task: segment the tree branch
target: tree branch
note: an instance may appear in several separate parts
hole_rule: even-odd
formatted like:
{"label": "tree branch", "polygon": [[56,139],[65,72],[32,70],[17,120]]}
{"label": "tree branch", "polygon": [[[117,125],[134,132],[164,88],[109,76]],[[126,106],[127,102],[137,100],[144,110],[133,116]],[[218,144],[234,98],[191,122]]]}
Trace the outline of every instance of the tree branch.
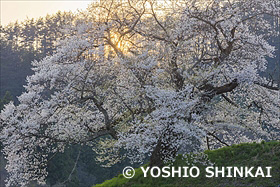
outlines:
{"label": "tree branch", "polygon": [[223,94],[221,94],[221,95],[225,100],[231,104],[236,107],[237,107],[239,106],[235,103],[229,98],[225,95]]}
{"label": "tree branch", "polygon": [[219,138],[213,133],[208,132],[207,135],[209,135],[213,137],[221,143],[227,146],[230,146],[225,142],[223,141]]}
{"label": "tree branch", "polygon": [[270,86],[266,84],[261,83],[257,81],[255,81],[254,84],[256,84],[262,87],[272,90],[279,91],[280,89],[280,88],[276,87]]}

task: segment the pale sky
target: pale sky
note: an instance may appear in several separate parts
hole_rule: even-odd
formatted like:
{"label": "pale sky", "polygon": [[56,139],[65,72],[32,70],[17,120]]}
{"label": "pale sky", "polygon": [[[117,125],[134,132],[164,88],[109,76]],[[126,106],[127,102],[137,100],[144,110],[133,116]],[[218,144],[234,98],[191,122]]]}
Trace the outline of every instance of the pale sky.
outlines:
{"label": "pale sky", "polygon": [[37,18],[41,16],[45,16],[47,14],[51,14],[55,13],[59,10],[64,11],[70,11],[68,10],[74,11],[77,9],[86,9],[87,5],[91,3],[94,0],[82,0],[78,1],[72,0],[33,0],[29,1],[19,0],[0,0],[1,4],[1,25],[6,25],[10,22],[15,22],[16,20],[21,21],[25,20],[27,17],[30,18]]}

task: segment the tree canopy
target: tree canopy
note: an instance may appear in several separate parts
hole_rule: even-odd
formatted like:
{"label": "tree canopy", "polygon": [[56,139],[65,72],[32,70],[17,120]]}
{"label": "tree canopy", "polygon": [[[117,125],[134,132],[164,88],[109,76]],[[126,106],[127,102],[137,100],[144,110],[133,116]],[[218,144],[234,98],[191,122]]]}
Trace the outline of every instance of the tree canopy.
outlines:
{"label": "tree canopy", "polygon": [[[275,48],[268,43],[268,38],[277,36],[277,32],[267,16],[280,17],[280,2],[276,0],[242,0],[238,1],[218,0],[157,1],[152,0],[138,1],[134,0],[116,1],[112,0],[92,3],[86,11],[80,13],[75,22],[64,29],[65,38],[59,41],[56,51],[43,59],[32,63],[34,74],[28,77],[24,92],[18,97],[19,105],[7,104],[1,114],[0,136],[8,162],[7,169],[10,174],[7,185],[17,184],[24,185],[33,179],[43,183],[47,175],[46,168],[47,161],[54,152],[61,151],[69,144],[85,144],[93,146],[99,155],[98,159],[108,165],[113,164],[127,157],[133,162],[141,162],[149,155],[151,165],[161,166],[164,162],[172,160],[179,151],[201,150],[207,148],[206,136],[210,136],[225,144],[264,139],[279,139],[280,119],[279,84],[259,75],[266,70],[268,57],[273,58]],[[248,129],[255,134],[247,137]],[[216,134],[224,135],[222,141]]]}

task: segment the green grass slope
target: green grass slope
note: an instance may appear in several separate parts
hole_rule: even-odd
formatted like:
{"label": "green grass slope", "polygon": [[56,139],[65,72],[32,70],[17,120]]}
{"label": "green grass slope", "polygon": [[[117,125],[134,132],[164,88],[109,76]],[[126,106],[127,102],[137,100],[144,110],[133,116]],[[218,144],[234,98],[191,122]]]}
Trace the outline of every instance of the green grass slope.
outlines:
{"label": "green grass slope", "polygon": [[180,154],[176,159],[176,160],[172,165],[176,167],[190,166],[194,165],[200,168],[200,174],[198,178],[184,177],[174,177],[162,178],[164,177],[153,178],[148,175],[145,179],[141,168],[135,169],[135,176],[130,179],[126,179],[122,174],[101,184],[96,185],[96,187],[172,187],[181,187],[185,186],[192,187],[218,187],[241,186],[276,187],[280,186],[280,141],[272,141],[274,142],[250,143],[246,143],[209,151],[204,151],[208,156],[208,158],[214,165],[220,167],[233,166],[242,167],[240,166],[256,167],[261,166],[266,174],[265,167],[272,166],[271,174],[272,178],[252,177],[242,178],[238,177],[234,178],[218,177],[209,178],[205,177],[205,166],[199,163],[192,163],[189,155],[187,156],[190,164],[187,164],[185,159]]}

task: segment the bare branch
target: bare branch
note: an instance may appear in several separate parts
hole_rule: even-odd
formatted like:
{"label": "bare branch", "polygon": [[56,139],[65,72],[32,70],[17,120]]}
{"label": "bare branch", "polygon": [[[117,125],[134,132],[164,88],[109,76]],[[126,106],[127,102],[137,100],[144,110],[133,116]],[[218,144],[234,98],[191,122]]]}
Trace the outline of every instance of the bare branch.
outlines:
{"label": "bare branch", "polygon": [[256,84],[262,87],[272,90],[279,91],[280,89],[280,88],[276,87],[270,86],[266,84],[261,83],[257,81],[255,81],[254,84]]}

